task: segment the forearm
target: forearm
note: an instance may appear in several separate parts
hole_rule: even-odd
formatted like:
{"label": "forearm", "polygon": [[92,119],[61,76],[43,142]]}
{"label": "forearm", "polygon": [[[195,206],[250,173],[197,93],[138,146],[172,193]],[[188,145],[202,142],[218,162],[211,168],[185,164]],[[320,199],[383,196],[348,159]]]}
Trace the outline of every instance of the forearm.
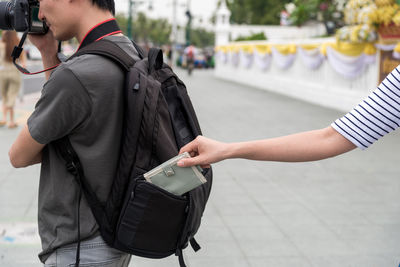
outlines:
{"label": "forearm", "polygon": [[9,156],[11,164],[16,168],[26,167],[32,165],[42,162],[42,150],[44,147],[44,145],[39,143],[32,138],[29,132],[28,126],[26,125],[21,131],[16,140],[11,147],[9,151]]}
{"label": "forearm", "polygon": [[14,154],[14,151],[20,149],[17,147],[13,147],[9,152],[9,156],[11,164],[16,168],[22,168],[41,163],[42,161],[42,153],[41,151],[36,154],[32,154],[28,156],[30,157],[24,156],[22,157]]}
{"label": "forearm", "polygon": [[40,153],[33,157],[30,161],[21,162],[14,164],[13,162],[12,165],[16,168],[23,168],[37,164],[41,163],[42,161],[42,154],[40,151]]}
{"label": "forearm", "polygon": [[349,151],[357,147],[341,135],[332,128],[328,127],[323,129],[306,132],[275,138],[263,140],[228,144],[223,153],[223,158],[242,158],[256,160],[272,161],[295,162],[299,162],[319,160],[335,156]]}

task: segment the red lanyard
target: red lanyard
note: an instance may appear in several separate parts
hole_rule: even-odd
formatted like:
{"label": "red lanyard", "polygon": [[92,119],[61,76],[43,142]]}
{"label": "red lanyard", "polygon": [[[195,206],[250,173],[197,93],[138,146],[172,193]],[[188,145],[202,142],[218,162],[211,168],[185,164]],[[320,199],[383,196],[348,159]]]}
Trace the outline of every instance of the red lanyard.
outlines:
{"label": "red lanyard", "polygon": [[[102,22],[98,24],[91,28],[82,40],[79,46],[78,50],[90,44],[90,43],[98,41],[102,39],[107,36],[114,35],[122,32],[118,26],[117,21],[113,18]],[[45,72],[54,69],[60,65],[60,64],[51,67],[38,72],[31,73],[26,69],[16,63],[16,59],[17,60],[21,54],[23,49],[22,47],[27,35],[27,32],[25,32],[21,39],[19,46],[14,48],[12,55],[14,64],[21,73],[28,75],[33,75]],[[64,56],[61,53],[61,43],[60,41],[58,51],[59,51],[58,55],[59,59]]]}

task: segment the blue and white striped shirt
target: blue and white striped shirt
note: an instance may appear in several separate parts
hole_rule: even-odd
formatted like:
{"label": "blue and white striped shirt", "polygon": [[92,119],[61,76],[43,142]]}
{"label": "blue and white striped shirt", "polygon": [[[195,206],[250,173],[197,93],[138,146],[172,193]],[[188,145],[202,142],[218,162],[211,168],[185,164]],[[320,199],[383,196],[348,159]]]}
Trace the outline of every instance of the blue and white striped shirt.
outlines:
{"label": "blue and white striped shirt", "polygon": [[351,111],[343,117],[335,121],[331,126],[346,138],[360,148],[365,149],[367,148],[380,138],[400,127],[400,66],[397,66],[371,94],[362,101]]}

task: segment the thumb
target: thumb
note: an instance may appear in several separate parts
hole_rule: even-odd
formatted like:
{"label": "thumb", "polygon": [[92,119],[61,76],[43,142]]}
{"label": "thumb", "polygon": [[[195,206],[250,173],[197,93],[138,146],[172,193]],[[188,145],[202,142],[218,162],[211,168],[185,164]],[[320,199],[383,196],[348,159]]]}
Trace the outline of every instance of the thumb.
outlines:
{"label": "thumb", "polygon": [[196,143],[195,145],[194,141],[193,141],[189,143],[184,146],[180,149],[179,154],[181,154],[185,152],[191,153],[190,152],[194,151],[195,147],[196,149]]}
{"label": "thumb", "polygon": [[188,158],[184,158],[178,161],[177,164],[180,167],[188,167],[196,165],[200,164],[199,163],[198,156],[196,157]]}
{"label": "thumb", "polygon": [[191,153],[192,152],[198,152],[199,146],[199,139],[201,136],[199,135],[193,140],[184,146],[180,149],[179,154],[181,154],[185,152]]}

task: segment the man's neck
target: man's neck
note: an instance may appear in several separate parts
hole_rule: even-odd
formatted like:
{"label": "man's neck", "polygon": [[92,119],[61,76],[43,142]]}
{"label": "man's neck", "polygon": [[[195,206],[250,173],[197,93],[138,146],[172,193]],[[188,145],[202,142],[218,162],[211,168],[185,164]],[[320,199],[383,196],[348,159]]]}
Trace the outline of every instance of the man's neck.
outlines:
{"label": "man's neck", "polygon": [[90,30],[91,30],[97,25],[107,20],[114,18],[111,14],[110,12],[102,11],[98,11],[93,13],[92,15],[89,14],[85,15],[80,24],[80,26],[76,37],[79,43],[81,43],[84,38]]}

